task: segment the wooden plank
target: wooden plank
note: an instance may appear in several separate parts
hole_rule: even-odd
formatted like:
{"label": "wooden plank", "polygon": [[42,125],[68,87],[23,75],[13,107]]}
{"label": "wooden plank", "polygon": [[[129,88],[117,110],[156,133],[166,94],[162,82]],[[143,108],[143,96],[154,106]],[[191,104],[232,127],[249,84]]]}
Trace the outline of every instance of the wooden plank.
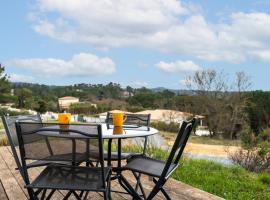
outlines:
{"label": "wooden plank", "polygon": [[21,188],[23,192],[24,192],[27,197],[28,195],[24,187],[23,182],[24,182],[21,175],[18,170],[16,170],[14,169],[18,166],[16,166],[15,161],[12,155],[7,148],[8,147],[2,147],[1,146],[0,155],[4,160],[4,161],[12,174],[16,180],[18,184]]}
{"label": "wooden plank", "polygon": [[[1,155],[3,154],[1,153],[0,158],[0,175],[3,186],[9,199],[20,200],[26,200],[27,198],[24,192],[19,185],[15,178],[6,164],[4,160],[7,159]],[[0,153],[1,151],[2,153],[2,148],[0,148]]]}
{"label": "wooden plank", "polygon": [[8,200],[8,198],[5,191],[1,181],[1,178],[0,180],[0,199],[3,200]]}

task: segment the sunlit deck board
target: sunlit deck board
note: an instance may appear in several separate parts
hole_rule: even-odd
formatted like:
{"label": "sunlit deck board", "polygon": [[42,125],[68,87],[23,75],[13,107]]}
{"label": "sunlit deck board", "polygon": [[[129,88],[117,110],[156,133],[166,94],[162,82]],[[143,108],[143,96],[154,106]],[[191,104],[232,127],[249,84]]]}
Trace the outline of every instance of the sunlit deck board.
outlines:
{"label": "sunlit deck board", "polygon": [[[3,187],[2,190],[4,190],[9,200],[23,200],[27,199],[27,192],[24,187],[24,184],[19,172],[16,169],[15,171],[16,165],[12,155],[9,147],[0,147],[0,179],[2,182]],[[221,198],[197,189],[190,186],[174,180],[169,180],[165,186],[166,189],[169,193],[172,199],[191,200],[220,200]],[[112,193],[112,199],[119,200],[131,200],[132,198],[128,195]],[[154,185],[149,181],[148,177],[143,176],[142,180],[146,189],[146,192],[149,192]],[[38,175],[41,172],[42,168],[34,168],[30,170],[30,179],[32,179]],[[88,199],[98,200],[102,200],[103,196],[98,193],[90,193]],[[54,194],[52,199],[57,200],[62,199],[66,192],[62,191]],[[116,181],[112,181],[112,189],[124,191]],[[126,172],[125,173],[126,175],[131,183],[135,183],[134,179],[129,178],[132,175]],[[161,200],[165,198],[160,193],[154,200]],[[0,200],[5,199],[5,195],[3,195],[3,199],[0,195]],[[0,185],[0,193],[1,191],[1,183]],[[75,199],[74,197],[69,199]]]}
{"label": "sunlit deck board", "polygon": [[8,198],[5,191],[1,181],[1,178],[0,180],[0,199],[3,200],[8,200]]}

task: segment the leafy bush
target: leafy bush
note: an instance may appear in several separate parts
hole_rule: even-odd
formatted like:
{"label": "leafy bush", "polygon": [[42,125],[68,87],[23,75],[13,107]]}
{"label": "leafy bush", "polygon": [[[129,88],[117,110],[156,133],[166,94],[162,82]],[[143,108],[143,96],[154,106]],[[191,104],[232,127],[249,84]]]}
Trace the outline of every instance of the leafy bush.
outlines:
{"label": "leafy bush", "polygon": [[70,112],[73,114],[83,114],[87,115],[96,114],[98,113],[97,107],[90,103],[75,103],[77,104],[72,104],[69,109],[69,113]]}
{"label": "leafy bush", "polygon": [[269,134],[269,130],[266,130],[262,132],[259,136],[255,136],[251,130],[247,130],[242,133],[242,149],[240,149],[234,153],[230,155],[230,157],[233,161],[235,163],[241,166],[250,171],[258,172],[261,171],[269,171],[270,169],[270,151]]}
{"label": "leafy bush", "polygon": [[159,131],[163,131],[177,133],[179,129],[179,124],[174,122],[167,123],[163,122],[152,122],[151,125],[153,127],[159,130]]}

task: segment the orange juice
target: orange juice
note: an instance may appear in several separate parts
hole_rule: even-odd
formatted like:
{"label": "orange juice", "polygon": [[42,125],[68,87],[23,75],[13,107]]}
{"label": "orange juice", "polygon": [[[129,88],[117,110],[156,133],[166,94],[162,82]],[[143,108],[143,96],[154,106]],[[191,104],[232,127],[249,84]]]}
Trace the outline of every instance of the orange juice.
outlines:
{"label": "orange juice", "polygon": [[61,124],[69,124],[71,120],[71,114],[69,113],[60,113],[62,114],[58,114],[58,122]]}
{"label": "orange juice", "polygon": [[58,122],[61,124],[68,124],[66,125],[60,125],[60,128],[63,129],[67,129],[69,128],[69,124],[71,120],[71,114],[69,113],[60,113],[62,114],[58,114]]}
{"label": "orange juice", "polygon": [[124,133],[123,127],[121,126],[114,126],[113,131],[114,136],[115,135],[122,134]]}
{"label": "orange juice", "polygon": [[124,122],[126,119],[125,114],[120,112],[118,113],[112,113],[113,118],[113,122],[114,126],[122,126]]}

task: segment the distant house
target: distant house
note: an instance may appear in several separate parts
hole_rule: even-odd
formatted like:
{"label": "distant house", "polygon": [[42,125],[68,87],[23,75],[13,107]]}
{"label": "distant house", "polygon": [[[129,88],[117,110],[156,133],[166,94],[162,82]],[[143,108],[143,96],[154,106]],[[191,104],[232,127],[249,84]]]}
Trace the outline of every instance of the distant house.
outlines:
{"label": "distant house", "polygon": [[191,113],[184,112],[173,110],[157,109],[155,110],[147,110],[139,112],[136,113],[139,114],[151,114],[151,121],[159,121],[167,123],[173,122],[181,124],[183,121],[188,120],[193,117],[196,117],[199,121],[197,129],[195,134],[200,136],[204,135],[208,135],[210,134],[207,126],[203,126],[203,119],[206,117],[199,115],[195,115]]}
{"label": "distant house", "polygon": [[[168,123],[172,122],[181,123],[185,120],[187,120],[194,116],[194,114],[188,113],[175,110],[157,109],[155,110],[147,110],[139,112],[136,113],[139,114],[151,114],[151,121],[160,121]],[[195,116],[195,117],[201,120],[205,117],[204,116],[196,115]],[[201,125],[202,122],[200,122]]]}
{"label": "distant house", "polygon": [[133,96],[135,95],[131,92],[127,91],[123,91],[121,94],[121,97],[124,98],[128,98]]}
{"label": "distant house", "polygon": [[174,110],[158,109],[154,110],[146,110],[139,112],[135,113],[138,114],[151,114],[151,121],[160,121],[168,123],[173,122],[180,123],[185,120],[193,116],[192,114],[178,111]]}
{"label": "distant house", "polygon": [[74,97],[70,96],[68,96],[64,97],[58,98],[58,101],[60,109],[68,109],[70,105],[75,103],[79,103],[79,98]]}

